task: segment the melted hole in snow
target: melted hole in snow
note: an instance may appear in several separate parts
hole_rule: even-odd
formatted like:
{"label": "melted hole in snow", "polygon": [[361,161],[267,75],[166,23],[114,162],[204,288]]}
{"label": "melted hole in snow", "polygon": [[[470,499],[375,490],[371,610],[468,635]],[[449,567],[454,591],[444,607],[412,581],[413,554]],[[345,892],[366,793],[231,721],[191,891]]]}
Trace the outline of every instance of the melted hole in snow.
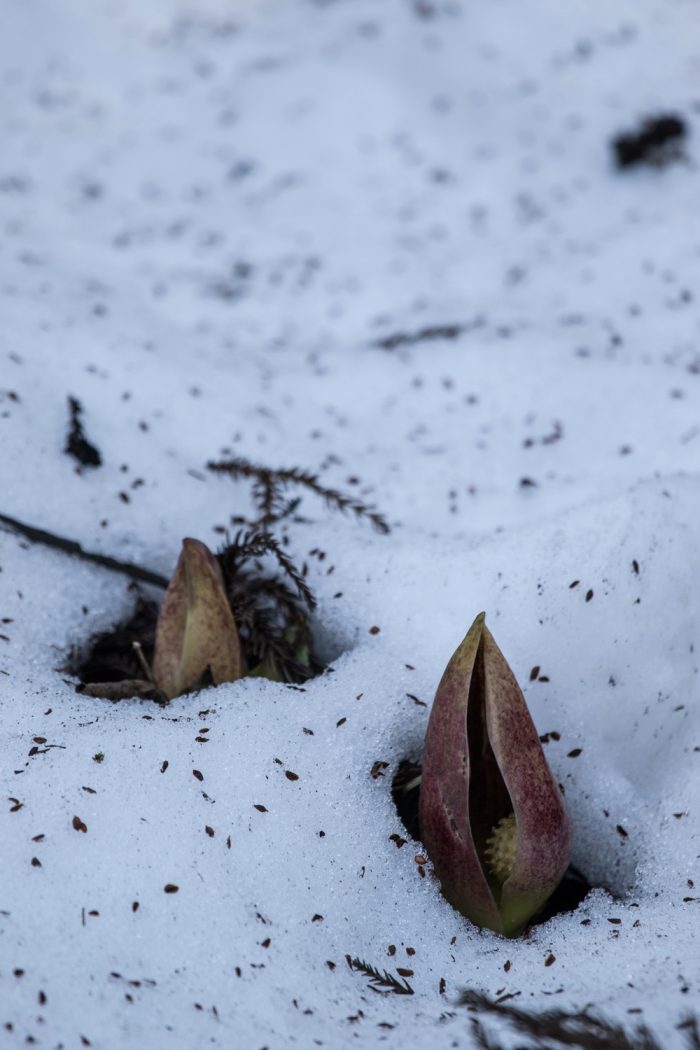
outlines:
{"label": "melted hole in snow", "polygon": [[333,664],[345,653],[353,649],[356,644],[356,639],[353,633],[337,620],[330,625],[312,617],[311,624],[312,645],[314,656],[319,666],[318,674]]}
{"label": "melted hole in snow", "polygon": [[[418,843],[422,845],[419,823],[420,779],[422,768],[421,763],[405,759],[400,762],[392,781],[392,797],[399,816],[409,835]],[[542,911],[532,921],[532,925],[543,923],[557,915],[573,912],[594,887],[581,872],[570,866],[556,891],[552,895]],[[614,896],[607,886],[598,886]]]}
{"label": "melted hole in snow", "polygon": [[130,616],[107,630],[93,636],[81,647],[76,646],[70,653],[65,670],[77,676],[82,686],[92,683],[112,683],[144,677],[144,671],[138,658],[134,643],[139,643],[148,666],[152,665],[158,604],[139,597]]}
{"label": "melted hole in snow", "polygon": [[[147,671],[153,664],[158,604],[139,595],[130,616],[109,629],[90,637],[85,644],[72,648],[63,670],[79,678],[78,691],[112,700],[135,696],[163,703],[165,699],[158,689],[147,682]],[[309,617],[306,640],[300,636],[298,629],[276,624],[272,618],[268,621],[258,621],[255,637],[245,624],[239,624],[239,636],[249,672],[289,684],[300,683],[318,675],[343,652],[343,646]],[[278,658],[278,663],[269,662],[263,667],[260,660],[261,626],[264,622],[269,651]],[[208,671],[197,684],[197,690],[213,684]]]}

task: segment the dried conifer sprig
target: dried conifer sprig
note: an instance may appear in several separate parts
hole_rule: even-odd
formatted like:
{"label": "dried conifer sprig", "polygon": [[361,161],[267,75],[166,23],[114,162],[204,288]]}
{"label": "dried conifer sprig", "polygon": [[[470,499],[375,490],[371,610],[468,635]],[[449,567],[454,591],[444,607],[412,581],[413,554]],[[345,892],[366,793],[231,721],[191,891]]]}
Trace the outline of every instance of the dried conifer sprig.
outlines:
{"label": "dried conifer sprig", "polygon": [[413,995],[414,991],[406,979],[401,980],[386,971],[381,971],[362,960],[346,955],[346,960],[350,968],[362,973],[369,978],[369,987],[376,992],[384,994],[391,993],[399,995]]}
{"label": "dried conifer sprig", "polygon": [[[458,1001],[474,1012],[480,1012],[508,1022],[518,1033],[527,1037],[531,1041],[521,1050],[559,1050],[564,1047],[574,1050],[662,1050],[661,1045],[647,1026],[641,1025],[628,1029],[597,1014],[584,1011],[570,1013],[561,1009],[542,1012],[531,1012],[508,1003],[494,1001],[476,991],[466,990]],[[677,1027],[684,1032],[689,1050],[700,1050],[700,1035],[697,1019],[691,1016],[684,1019]],[[493,1038],[479,1021],[474,1020],[473,1032],[478,1046],[485,1050],[504,1050],[501,1042]],[[512,1045],[509,1038],[506,1045]]]}
{"label": "dried conifer sprig", "polygon": [[[227,542],[217,555],[225,580],[233,581],[248,576],[247,591],[256,583],[260,585],[268,583],[268,579],[258,576],[262,569],[260,559],[269,554],[275,558],[279,566],[294,585],[299,599],[312,611],[316,605],[316,600],[299,571],[271,533],[261,529],[239,530],[231,542]],[[243,564],[254,560],[257,572],[254,578],[244,571]]]}
{"label": "dried conifer sprig", "polygon": [[299,468],[274,469],[253,464],[244,458],[236,458],[217,462],[210,461],[206,467],[215,473],[226,474],[235,479],[248,479],[254,482],[252,492],[259,515],[256,524],[266,526],[279,522],[293,513],[299,505],[299,498],[288,499],[285,494],[288,487],[296,485],[314,493],[330,507],[339,511],[353,513],[356,517],[366,518],[379,533],[388,534],[390,528],[384,517],[373,507],[354,497],[322,485],[317,475]]}
{"label": "dried conifer sprig", "polygon": [[[238,532],[234,539],[220,550],[217,555],[222,572],[226,591],[250,670],[283,681],[300,683],[319,673],[323,668],[314,655],[308,611],[315,609],[316,601],[302,575],[271,534],[258,529]],[[270,555],[285,575],[265,575],[263,559]]]}

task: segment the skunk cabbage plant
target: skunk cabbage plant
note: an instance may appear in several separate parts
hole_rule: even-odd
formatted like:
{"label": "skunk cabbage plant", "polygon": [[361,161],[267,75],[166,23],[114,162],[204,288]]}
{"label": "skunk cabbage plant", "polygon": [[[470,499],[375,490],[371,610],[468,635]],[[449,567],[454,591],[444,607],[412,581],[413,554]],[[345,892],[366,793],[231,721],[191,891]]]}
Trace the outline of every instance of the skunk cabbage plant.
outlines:
{"label": "skunk cabbage plant", "polygon": [[160,608],[156,631],[153,676],[158,687],[169,700],[201,685],[204,675],[209,673],[214,684],[236,680],[246,673],[237,628],[225,593],[222,575],[218,563],[206,545],[198,540],[186,538],[174,573]]}
{"label": "skunk cabbage plant", "polygon": [[446,899],[474,923],[507,936],[517,936],[555,890],[569,864],[570,826],[560,790],[551,773],[521,691],[512,672],[489,631],[483,613],[478,616],[444,672],[432,708],[426,737],[420,798],[420,833]]}

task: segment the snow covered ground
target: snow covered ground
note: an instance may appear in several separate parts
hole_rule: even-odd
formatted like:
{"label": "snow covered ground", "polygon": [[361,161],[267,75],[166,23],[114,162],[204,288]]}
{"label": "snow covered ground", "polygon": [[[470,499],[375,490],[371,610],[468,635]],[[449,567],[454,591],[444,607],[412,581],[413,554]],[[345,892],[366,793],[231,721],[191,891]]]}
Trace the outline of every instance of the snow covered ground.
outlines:
{"label": "snow covered ground", "polygon": [[[0,729],[3,790],[0,873],[0,1047],[345,1047],[470,1047],[469,1015],[455,1000],[468,987],[532,1008],[596,1006],[620,1023],[649,1023],[666,1048],[683,1042],[674,1027],[700,1000],[700,690],[699,681],[700,352],[698,174],[692,135],[683,161],[662,169],[614,170],[609,139],[650,113],[677,111],[693,126],[700,108],[700,46],[696,4],[682,0],[621,0],[612,6],[534,0],[189,0],[4,0],[0,25],[0,511],[169,575],[185,535],[216,545],[232,516],[249,512],[248,487],[206,473],[206,460],[230,453],[273,466],[302,466],[378,505],[393,526],[386,537],[303,498],[305,522],[289,526],[290,545],[319,597],[318,634],[333,670],[299,690],[252,678],[159,706],[83,698],[62,670],[68,649],[127,614],[134,598],[124,579],[0,531]],[[390,797],[391,776],[402,757],[419,757],[433,693],[448,658],[481,608],[524,689],[540,733],[559,732],[545,747],[575,824],[574,863],[598,889],[574,914],[557,917],[516,942],[477,930],[453,911],[418,865]],[[64,451],[68,396],[79,398],[104,466],[80,474]],[[408,975],[414,996],[377,995],[344,956]],[[385,777],[369,776],[375,761],[388,762]]]}

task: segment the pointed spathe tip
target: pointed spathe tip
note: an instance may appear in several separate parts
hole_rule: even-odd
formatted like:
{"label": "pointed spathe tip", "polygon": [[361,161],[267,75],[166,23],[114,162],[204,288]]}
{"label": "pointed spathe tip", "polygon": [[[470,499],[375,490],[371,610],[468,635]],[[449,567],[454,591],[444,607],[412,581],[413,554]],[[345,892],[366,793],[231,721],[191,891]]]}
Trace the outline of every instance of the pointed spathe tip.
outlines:
{"label": "pointed spathe tip", "polygon": [[220,567],[214,555],[202,541],[188,537],[183,540],[182,552],[160,608],[156,632],[154,663],[154,675],[159,687],[169,699],[195,688],[207,670],[215,684],[236,680],[245,674],[245,666],[236,626],[226,594]]}

